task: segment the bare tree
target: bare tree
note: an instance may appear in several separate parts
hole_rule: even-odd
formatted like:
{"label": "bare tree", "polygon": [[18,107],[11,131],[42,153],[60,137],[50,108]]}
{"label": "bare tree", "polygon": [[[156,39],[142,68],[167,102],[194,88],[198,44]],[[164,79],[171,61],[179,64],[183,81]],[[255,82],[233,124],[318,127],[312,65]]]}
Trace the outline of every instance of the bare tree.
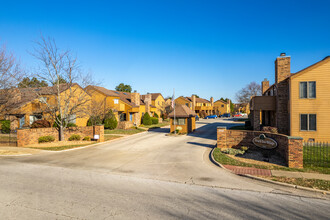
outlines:
{"label": "bare tree", "polygon": [[248,103],[250,99],[251,96],[256,96],[261,95],[261,86],[255,82],[251,82],[251,83],[247,85],[236,93],[236,99],[238,103]]}
{"label": "bare tree", "polygon": [[0,110],[2,114],[6,109],[7,107],[13,103],[13,99],[15,95],[15,91],[13,91],[13,88],[15,88],[18,82],[23,78],[24,74],[24,72],[20,66],[19,62],[17,62],[13,54],[7,52],[6,48],[7,47],[3,46],[0,49],[0,106],[1,104]]}
{"label": "bare tree", "polygon": [[54,86],[49,87],[45,87],[33,90],[37,95],[43,104],[43,111],[48,114],[52,121],[54,121],[59,133],[59,139],[60,141],[64,140],[64,130],[70,121],[79,118],[90,116],[91,98],[85,90],[86,86],[93,83],[91,75],[82,72],[75,56],[73,56],[71,51],[67,50],[61,50],[58,48],[54,39],[41,37],[40,41],[36,42],[36,46],[31,54],[39,61],[39,78],[49,84]]}

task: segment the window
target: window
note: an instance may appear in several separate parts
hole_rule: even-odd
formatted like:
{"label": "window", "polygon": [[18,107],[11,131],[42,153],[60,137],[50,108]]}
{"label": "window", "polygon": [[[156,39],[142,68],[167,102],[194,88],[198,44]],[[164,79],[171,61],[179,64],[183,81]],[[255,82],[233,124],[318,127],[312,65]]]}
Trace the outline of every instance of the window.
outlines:
{"label": "window", "polygon": [[175,122],[175,125],[185,125],[185,118],[176,118],[174,122]]}
{"label": "window", "polygon": [[30,122],[30,126],[32,124],[36,121],[42,119],[42,115],[30,115],[29,118]]}
{"label": "window", "polygon": [[76,114],[70,114],[72,115],[68,115],[67,119],[68,118],[67,122],[68,120],[68,123],[74,123],[75,125],[76,121]]}
{"label": "window", "polygon": [[312,81],[308,82],[300,82],[299,93],[299,97],[302,98],[316,98],[316,83],[315,81]]}
{"label": "window", "polygon": [[221,107],[224,107],[224,105],[221,105]]}
{"label": "window", "polygon": [[300,130],[303,131],[316,131],[316,114],[301,114],[300,117]]}
{"label": "window", "polygon": [[114,99],[114,104],[118,104],[119,102],[119,100],[118,99]]}
{"label": "window", "polygon": [[120,116],[120,121],[126,121],[126,113],[121,113]]}

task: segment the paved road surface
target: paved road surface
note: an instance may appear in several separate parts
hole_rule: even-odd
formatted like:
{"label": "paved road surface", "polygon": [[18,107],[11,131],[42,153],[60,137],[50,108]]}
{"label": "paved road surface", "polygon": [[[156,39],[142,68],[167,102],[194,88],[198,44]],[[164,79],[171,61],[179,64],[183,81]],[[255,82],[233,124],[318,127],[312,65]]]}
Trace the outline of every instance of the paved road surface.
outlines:
{"label": "paved road surface", "polygon": [[328,197],[256,181],[234,175],[216,166],[209,161],[209,154],[215,143],[216,133],[216,127],[222,125],[231,126],[230,121],[218,120],[201,120],[195,133],[191,135],[178,137],[164,136],[169,129],[164,128],[133,136],[106,144],[65,152],[53,152],[30,156],[6,158],[0,158],[0,219],[143,219],[259,219],[328,219],[330,203]]}

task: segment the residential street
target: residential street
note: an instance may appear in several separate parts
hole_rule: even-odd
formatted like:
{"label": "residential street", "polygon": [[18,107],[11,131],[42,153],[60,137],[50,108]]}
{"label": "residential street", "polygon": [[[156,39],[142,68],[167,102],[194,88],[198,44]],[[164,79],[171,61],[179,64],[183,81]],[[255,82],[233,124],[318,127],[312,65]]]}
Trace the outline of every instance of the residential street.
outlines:
{"label": "residential street", "polygon": [[232,126],[235,122],[219,119],[202,120],[196,123],[198,129],[190,135],[177,137],[164,135],[169,132],[169,128],[162,128],[128,137],[104,144],[62,152],[46,152],[36,155],[16,157],[0,157],[0,207],[1,219],[159,219],[328,219],[330,203],[328,197],[317,194],[261,182],[232,174],[213,164],[209,158],[210,153],[216,142],[216,126]]}

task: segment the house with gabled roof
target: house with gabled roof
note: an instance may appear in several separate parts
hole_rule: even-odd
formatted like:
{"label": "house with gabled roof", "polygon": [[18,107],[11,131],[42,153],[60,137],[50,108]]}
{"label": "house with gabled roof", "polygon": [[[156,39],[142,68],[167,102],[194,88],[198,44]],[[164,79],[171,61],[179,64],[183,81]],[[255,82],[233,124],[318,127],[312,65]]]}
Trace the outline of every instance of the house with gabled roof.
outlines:
{"label": "house with gabled roof", "polygon": [[[53,124],[55,117],[51,116],[59,114],[56,110],[57,103],[57,88],[60,91],[61,105],[66,105],[72,109],[75,109],[71,112],[68,112],[68,115],[63,115],[70,123],[74,123],[78,126],[86,126],[89,116],[91,97],[78,84],[74,83],[75,84],[60,84],[58,88],[57,86],[33,88],[15,88],[8,91],[0,91],[0,120],[11,120],[11,130],[15,130],[19,128],[31,126],[33,122],[40,119],[44,119]],[[3,96],[10,96],[10,100]],[[73,108],[73,105],[77,106]]]}
{"label": "house with gabled roof", "polygon": [[190,96],[192,97],[187,97],[181,96],[176,99],[175,98],[175,103],[179,105],[185,105],[195,112],[199,117],[202,113],[202,112],[208,115],[214,114],[214,110],[213,106],[214,104],[214,100],[211,96],[210,101],[203,98],[198,98],[194,95]]}
{"label": "house with gabled roof", "polygon": [[135,93],[123,92],[113,90],[109,90],[103,87],[90,85],[86,87],[87,92],[91,95],[92,99],[92,105],[97,108],[103,110],[103,114],[106,114],[110,109],[113,110],[116,116],[119,123],[117,128],[123,128],[125,129],[134,126],[139,126],[141,123],[141,119],[147,111],[151,116],[157,111],[156,106],[152,105],[151,101],[142,99],[139,93]]}
{"label": "house with gabled roof", "polygon": [[270,86],[266,78],[262,83],[262,96],[255,96],[250,100],[251,118],[251,122],[254,130],[259,130],[264,126],[276,127],[280,133],[289,135],[302,137],[306,141],[330,141],[330,134],[329,130],[330,118],[330,55],[320,61],[302,70],[295,73],[291,73],[290,65],[291,63],[291,57],[283,53],[275,59],[275,83]]}
{"label": "house with gabled roof", "polygon": [[145,95],[140,96],[142,97],[140,98],[145,102],[151,99],[151,105],[155,106],[156,107],[156,111],[155,111],[160,118],[165,111],[165,106],[166,108],[165,101],[165,100],[161,93],[149,93]]}

